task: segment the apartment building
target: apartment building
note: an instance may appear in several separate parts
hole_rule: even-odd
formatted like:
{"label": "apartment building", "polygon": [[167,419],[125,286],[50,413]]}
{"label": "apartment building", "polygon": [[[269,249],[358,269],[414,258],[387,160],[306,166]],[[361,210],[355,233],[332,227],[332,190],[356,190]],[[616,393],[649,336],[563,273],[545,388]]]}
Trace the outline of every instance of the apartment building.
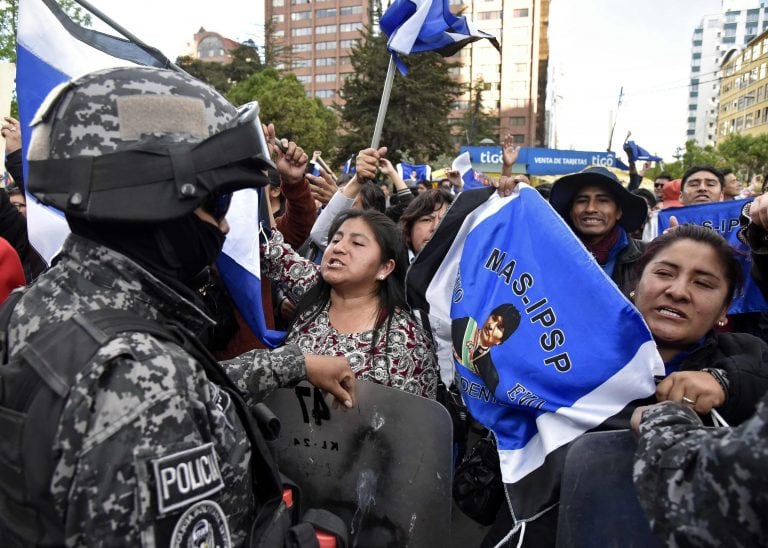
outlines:
{"label": "apartment building", "polygon": [[746,45],[742,50],[729,52],[722,66],[721,92],[719,99],[719,113],[717,125],[717,140],[721,140],[731,134],[743,134],[754,135],[768,133],[768,31],[765,31]]}
{"label": "apartment building", "polygon": [[704,16],[700,25],[694,30],[692,39],[691,62],[686,140],[695,140],[700,146],[713,145],[717,139],[720,90],[720,68],[725,58],[742,49],[760,33],[768,28],[768,9],[766,0],[723,0],[721,12]]}
{"label": "apartment building", "polygon": [[[451,9],[471,19],[477,27],[498,37],[502,47],[501,54],[486,40],[475,42],[461,50],[453,59],[463,64],[454,71],[454,76],[462,83],[484,82],[483,105],[485,111],[499,120],[499,140],[507,133],[512,133],[516,142],[533,146],[544,142],[544,108],[548,55],[547,31],[550,0],[451,0]],[[265,0],[265,16],[272,26],[269,39],[285,51],[286,69],[291,70],[306,87],[308,94],[318,97],[328,106],[338,101],[345,75],[351,72],[350,51],[364,25],[372,21],[372,5],[369,1],[353,0]],[[470,92],[457,99],[451,118],[459,118],[470,104]],[[466,144],[458,133],[455,138],[457,144]]]}

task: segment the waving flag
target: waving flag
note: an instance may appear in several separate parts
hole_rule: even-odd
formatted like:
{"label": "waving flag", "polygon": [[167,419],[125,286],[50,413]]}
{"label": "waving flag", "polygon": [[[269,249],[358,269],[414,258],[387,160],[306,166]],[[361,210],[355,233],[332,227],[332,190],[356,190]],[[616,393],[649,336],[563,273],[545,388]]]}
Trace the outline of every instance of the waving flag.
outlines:
{"label": "waving flag", "polygon": [[435,339],[442,379],[451,381],[454,368],[463,398],[474,418],[493,431],[497,439],[503,480],[507,486],[512,514],[518,522],[530,521],[556,501],[566,446],[578,436],[607,422],[633,401],[655,393],[654,374],[663,374],[664,368],[652,337],[640,314],[615,286],[563,221],[533,188],[520,184],[511,197],[501,199],[492,189],[463,192],[447,213],[434,236],[412,265],[407,280],[409,304],[426,313]]}
{"label": "waving flag", "polygon": [[463,191],[465,191],[480,188],[484,188],[484,186],[477,176],[472,166],[469,152],[465,151],[453,160],[452,165],[452,170],[458,170],[463,181]]}
{"label": "waving flag", "polygon": [[[469,43],[482,39],[488,39],[499,52],[501,48],[496,38],[492,35],[477,29],[473,22],[462,16],[453,15],[450,10],[448,0],[395,0],[381,17],[380,24],[382,31],[389,37],[387,46],[390,53],[403,55],[428,51],[434,51],[443,56],[451,56]],[[399,69],[405,74],[405,67],[400,62]]]}
{"label": "waving flag", "polygon": [[744,205],[752,199],[732,200],[673,208],[667,208],[660,211],[658,217],[658,231],[661,235],[669,226],[669,218],[674,215],[680,224],[690,223],[707,227],[715,231],[725,238],[738,252],[737,257],[742,266],[745,277],[743,286],[734,296],[728,314],[735,314],[768,311],[768,303],[755,283],[752,277],[747,274],[751,271],[751,255],[749,247],[738,239],[739,217]]}
{"label": "waving flag", "polygon": [[[28,128],[39,106],[54,87],[71,79],[95,70],[118,66],[143,65],[167,67],[171,64],[159,51],[119,38],[82,27],[70,19],[54,0],[19,0],[19,9],[17,43],[17,89],[23,149],[27,150],[31,133]],[[33,197],[27,195],[29,240],[49,264],[70,231],[61,213],[41,204]],[[28,169],[24,160],[25,174]]]}
{"label": "waving flag", "polygon": [[650,153],[645,149],[636,144],[634,141],[626,141],[623,147],[628,156],[631,161],[650,161],[661,162],[662,158]]}

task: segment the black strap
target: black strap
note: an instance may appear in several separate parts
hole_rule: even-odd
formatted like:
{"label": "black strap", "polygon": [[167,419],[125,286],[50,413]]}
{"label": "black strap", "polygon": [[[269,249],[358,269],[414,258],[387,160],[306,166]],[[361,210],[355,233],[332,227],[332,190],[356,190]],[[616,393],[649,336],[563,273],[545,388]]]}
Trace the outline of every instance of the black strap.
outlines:
{"label": "black strap", "polygon": [[301,521],[309,523],[316,529],[329,533],[335,536],[337,541],[336,548],[346,548],[348,545],[347,525],[336,515],[326,510],[322,509],[313,508],[308,510],[303,517]]}
{"label": "black strap", "polygon": [[287,537],[285,540],[285,548],[319,548],[319,544],[314,527],[310,523],[303,522],[292,527],[288,530]]}

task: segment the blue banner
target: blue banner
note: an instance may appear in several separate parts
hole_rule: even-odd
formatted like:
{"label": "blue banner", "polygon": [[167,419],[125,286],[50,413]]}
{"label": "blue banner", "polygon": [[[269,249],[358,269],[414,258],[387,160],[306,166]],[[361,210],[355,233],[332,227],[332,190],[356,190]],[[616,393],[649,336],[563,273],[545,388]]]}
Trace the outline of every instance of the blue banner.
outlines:
{"label": "blue banner", "polygon": [[749,274],[751,270],[751,258],[750,249],[737,238],[739,226],[739,215],[745,204],[753,199],[733,200],[674,208],[663,209],[658,216],[658,231],[661,235],[669,226],[669,217],[674,216],[680,224],[690,223],[707,227],[719,233],[738,251],[737,257],[743,266],[745,283],[742,289],[735,294],[728,313],[733,314],[768,311],[768,304]]}
{"label": "blue banner", "polygon": [[[561,218],[538,193],[528,185],[520,185],[509,199],[487,194],[484,189],[461,193],[427,246],[420,254],[408,274],[409,293],[414,285],[426,288],[423,301],[429,303],[429,318],[441,364],[454,364],[462,395],[473,417],[493,431],[497,438],[503,481],[510,486],[510,499],[516,519],[530,518],[557,496],[557,484],[566,444],[620,412],[629,402],[655,393],[654,372],[663,373],[663,364],[643,318],[598,265]],[[545,231],[527,230],[531,226],[547,226]],[[441,242],[454,242],[447,251]],[[595,336],[596,321],[600,327],[600,336]]]}
{"label": "blue banner", "polygon": [[[577,151],[542,148],[521,148],[516,164],[524,164],[526,173],[533,175],[561,175],[578,172],[589,166],[594,165],[610,168],[617,166],[614,152]],[[472,163],[483,164],[498,164],[500,172],[502,161],[502,150],[500,146],[481,147],[477,146],[464,146],[460,148],[460,152],[469,152]]]}

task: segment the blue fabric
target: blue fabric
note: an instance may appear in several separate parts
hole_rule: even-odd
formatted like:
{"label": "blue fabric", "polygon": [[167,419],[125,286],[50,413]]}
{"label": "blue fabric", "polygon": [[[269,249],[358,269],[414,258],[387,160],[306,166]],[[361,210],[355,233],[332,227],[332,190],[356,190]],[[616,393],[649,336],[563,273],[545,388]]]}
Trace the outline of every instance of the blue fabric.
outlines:
{"label": "blue fabric", "polygon": [[401,177],[405,180],[411,179],[411,174],[415,173],[416,180],[431,180],[431,169],[429,165],[423,164],[412,164],[404,162],[397,164],[401,171]]}
{"label": "blue fabric", "polygon": [[[655,392],[654,373],[663,373],[663,364],[643,318],[596,263],[562,219],[533,188],[522,184],[510,198],[501,198],[495,193],[477,206],[480,189],[462,193],[410,270],[409,283],[423,283],[422,273],[433,269],[425,261],[442,260],[432,275],[425,297],[430,301],[429,321],[434,331],[441,365],[447,347],[459,379],[461,393],[473,417],[493,431],[498,441],[502,473],[516,519],[530,518],[557,495],[560,468],[566,444],[620,412],[632,400],[648,397]],[[491,314],[506,314],[505,341],[484,349],[480,335]],[[431,249],[441,247],[444,240],[455,242],[441,259]],[[450,299],[449,314],[446,318],[441,299]],[[515,328],[511,306],[519,313],[519,325]],[[531,229],[546,225],[547,230]]]}
{"label": "blue fabric", "polygon": [[630,157],[630,161],[640,161],[638,160],[661,162],[662,158],[650,153],[645,149],[636,144],[634,141],[627,141],[624,145],[624,149]]}
{"label": "blue fabric", "polygon": [[456,16],[451,13],[448,0],[395,0],[381,17],[380,26],[383,33],[389,37],[388,50],[394,55],[400,72],[407,75],[407,69],[397,56],[428,51],[434,51],[444,56],[451,56],[468,43],[484,38],[489,40],[500,51],[499,43],[495,37],[477,29],[463,16]]}
{"label": "blue fabric", "polygon": [[728,311],[729,314],[738,314],[752,312],[763,312],[768,311],[768,303],[749,274],[751,270],[751,254],[749,248],[738,239],[739,215],[744,206],[750,199],[743,200],[733,200],[674,208],[663,209],[658,216],[658,231],[661,235],[669,226],[669,220],[671,216],[675,216],[680,224],[690,223],[704,226],[714,230],[724,237],[738,252],[737,257],[742,266],[745,277],[745,281],[743,289],[736,293]]}
{"label": "blue fabric", "polygon": [[621,252],[628,244],[628,237],[625,230],[618,226],[619,234],[619,238],[610,251],[605,265],[601,265],[604,271],[609,277],[613,275],[614,270],[618,256]]}

